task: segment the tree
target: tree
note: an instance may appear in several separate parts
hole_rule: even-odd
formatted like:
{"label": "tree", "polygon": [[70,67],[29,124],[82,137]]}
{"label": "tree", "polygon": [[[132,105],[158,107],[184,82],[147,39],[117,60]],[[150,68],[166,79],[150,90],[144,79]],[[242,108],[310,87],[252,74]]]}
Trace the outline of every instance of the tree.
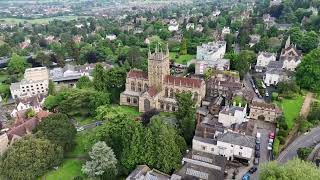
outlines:
{"label": "tree", "polygon": [[12,52],[12,50],[9,44],[6,43],[0,46],[0,57],[10,56]]}
{"label": "tree", "polygon": [[44,139],[36,138],[32,136],[27,136],[22,139],[14,143],[3,155],[0,161],[0,174],[10,179],[21,180],[32,180],[36,179],[41,176],[47,171],[51,168],[60,164],[63,158],[63,153],[62,148],[52,143],[48,140]]}
{"label": "tree", "polygon": [[36,114],[36,112],[32,109],[31,108],[27,109],[27,111],[25,113],[27,118],[30,118],[35,116]]}
{"label": "tree", "polygon": [[82,76],[78,81],[76,84],[76,87],[80,89],[93,88],[92,83],[88,76]]}
{"label": "tree", "polygon": [[81,171],[91,177],[97,177],[101,176],[105,173],[110,173],[110,175],[115,175],[117,174],[117,170],[116,168],[117,164],[117,160],[113,151],[110,147],[107,146],[105,142],[103,142],[99,141],[93,145],[92,149],[89,153],[90,158],[91,160],[86,162],[82,167]]}
{"label": "tree", "polygon": [[293,96],[301,90],[299,88],[295,81],[291,80],[289,81],[283,81],[278,83],[278,91],[280,95],[280,96],[285,97],[291,97]]}
{"label": "tree", "polygon": [[176,116],[178,120],[179,127],[181,128],[182,134],[185,139],[187,143],[191,143],[192,140],[195,127],[195,112],[196,114],[195,107],[195,103],[193,99],[192,98],[192,94],[190,93],[181,93],[176,95],[177,102],[178,106],[178,110],[176,112]]}
{"label": "tree", "polygon": [[50,79],[49,81],[48,88],[48,94],[50,95],[54,95],[56,93],[55,86],[54,82]]}
{"label": "tree", "polygon": [[187,50],[187,46],[188,48],[187,43],[187,39],[184,38],[181,43],[180,48],[180,53],[178,54],[182,55],[186,55],[188,53]]}
{"label": "tree", "polygon": [[23,74],[25,70],[29,65],[26,60],[26,59],[20,56],[15,53],[13,53],[11,59],[9,60],[8,67],[8,72],[11,74]]}
{"label": "tree", "polygon": [[58,106],[59,102],[57,97],[52,95],[50,95],[45,99],[44,106],[45,108],[51,111],[56,107]]}
{"label": "tree", "polygon": [[288,179],[310,179],[310,180],[314,179],[318,179],[320,175],[320,171],[314,164],[296,158],[294,159],[289,161],[284,165],[277,164],[276,162],[270,162],[266,164],[263,165],[260,172],[259,179],[264,180]]}
{"label": "tree", "polygon": [[307,160],[308,156],[309,156],[313,149],[312,147],[302,147],[304,148],[299,148],[297,151],[298,157],[302,160]]}
{"label": "tree", "polygon": [[302,88],[303,88],[315,91],[319,91],[320,89],[320,48],[313,50],[310,53],[303,57],[301,62],[297,68],[296,75],[295,74],[297,84]]}
{"label": "tree", "polygon": [[73,147],[74,143],[74,139],[76,135],[76,130],[73,124],[71,123],[66,115],[58,113],[54,114],[50,114],[48,117],[44,118],[34,130],[34,133],[36,133],[36,136],[45,138],[58,145],[62,147],[66,151],[68,151]]}
{"label": "tree", "polygon": [[108,84],[106,79],[105,72],[105,71],[102,65],[98,64],[99,65],[96,65],[93,71],[93,84],[94,88],[98,91],[102,91],[107,92],[107,84]]}
{"label": "tree", "polygon": [[40,65],[41,63],[41,66],[47,66],[47,67],[51,65],[52,63],[50,61],[50,56],[41,51],[37,54],[36,59],[36,63],[37,61]]}

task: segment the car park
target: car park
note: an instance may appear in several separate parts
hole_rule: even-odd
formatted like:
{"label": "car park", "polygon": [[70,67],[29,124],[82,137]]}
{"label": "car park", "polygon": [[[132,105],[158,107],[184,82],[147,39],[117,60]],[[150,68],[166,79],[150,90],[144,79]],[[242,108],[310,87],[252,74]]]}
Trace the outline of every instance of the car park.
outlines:
{"label": "car park", "polygon": [[256,172],[258,168],[256,166],[252,166],[254,167],[250,168],[249,173],[252,174]]}

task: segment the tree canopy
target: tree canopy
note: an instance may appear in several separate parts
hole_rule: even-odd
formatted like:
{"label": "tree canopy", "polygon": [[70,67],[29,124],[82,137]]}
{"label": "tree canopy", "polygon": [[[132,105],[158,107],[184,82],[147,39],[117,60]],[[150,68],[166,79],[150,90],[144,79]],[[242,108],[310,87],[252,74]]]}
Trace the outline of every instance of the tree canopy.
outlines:
{"label": "tree canopy", "polygon": [[0,174],[10,179],[21,180],[33,180],[42,175],[51,168],[60,164],[62,160],[63,156],[63,152],[62,148],[52,143],[48,140],[44,139],[36,138],[32,136],[27,136],[22,139],[14,143],[4,154],[1,159],[0,164]]}
{"label": "tree canopy", "polygon": [[73,147],[74,143],[74,139],[76,135],[76,130],[73,124],[71,123],[66,115],[58,113],[54,114],[50,114],[48,117],[44,118],[34,130],[34,133],[35,131],[37,137],[43,137],[60,146],[66,151],[68,151]]}

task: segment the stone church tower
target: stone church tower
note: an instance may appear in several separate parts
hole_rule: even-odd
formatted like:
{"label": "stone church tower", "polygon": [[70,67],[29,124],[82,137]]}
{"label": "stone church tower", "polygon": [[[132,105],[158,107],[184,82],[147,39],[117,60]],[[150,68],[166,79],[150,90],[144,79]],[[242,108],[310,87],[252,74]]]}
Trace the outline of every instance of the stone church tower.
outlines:
{"label": "stone church tower", "polygon": [[149,87],[154,87],[159,93],[162,89],[162,87],[165,76],[170,75],[170,62],[168,45],[167,44],[166,51],[165,53],[164,53],[161,48],[157,46],[154,53],[152,55],[149,49],[148,60],[148,71]]}

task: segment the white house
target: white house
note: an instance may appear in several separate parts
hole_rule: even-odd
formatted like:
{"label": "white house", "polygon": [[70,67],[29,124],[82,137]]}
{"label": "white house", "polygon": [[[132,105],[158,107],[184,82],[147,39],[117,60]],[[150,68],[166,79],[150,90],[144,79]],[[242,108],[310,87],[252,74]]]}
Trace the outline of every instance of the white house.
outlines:
{"label": "white house", "polygon": [[212,12],[212,16],[215,17],[219,16],[221,13],[221,11],[219,10],[215,10]]}
{"label": "white house", "polygon": [[30,109],[35,110],[33,111],[38,112],[42,110],[41,104],[42,105],[45,99],[44,96],[36,95],[38,96],[35,96],[28,98],[21,99],[17,100],[17,105],[15,109],[10,113],[11,117],[16,117],[16,114],[20,111],[24,111]]}
{"label": "white house", "polygon": [[275,69],[271,68],[273,69],[268,69],[264,77],[263,76],[264,83],[268,86],[273,85],[277,85],[279,82],[284,81],[288,79],[288,77],[284,70],[280,69]]}
{"label": "white house", "polygon": [[222,35],[230,34],[231,32],[230,28],[228,27],[224,27],[222,30]]}
{"label": "white house", "polygon": [[219,135],[214,139],[205,138],[197,136],[194,136],[192,144],[192,149],[195,150],[203,152],[210,153],[216,155],[220,155],[225,157],[229,160],[239,159],[248,162],[249,164],[253,157],[255,144],[255,139],[254,137],[245,135],[240,133],[232,132],[229,131],[227,132]]}
{"label": "white house", "polygon": [[106,35],[106,39],[110,40],[111,41],[118,39],[117,38],[117,36],[113,34],[108,34],[110,35]]}
{"label": "white house", "polygon": [[198,24],[196,27],[196,31],[198,32],[202,32],[204,28],[203,27],[201,24]]}
{"label": "white house", "polygon": [[257,62],[255,68],[256,72],[261,72],[265,69],[266,69],[270,62],[272,61],[276,61],[276,55],[275,53],[263,52],[259,52],[257,59]]}
{"label": "white house", "polygon": [[188,23],[186,26],[186,30],[194,29],[195,27],[194,23]]}
{"label": "white house", "polygon": [[247,105],[243,106],[245,107],[235,106],[225,106],[220,112],[218,118],[218,122],[222,123],[224,127],[229,127],[233,124],[240,124],[244,122],[247,122],[248,120],[246,117]]}
{"label": "white house", "polygon": [[210,42],[206,44],[202,44],[201,46],[197,46],[197,52],[196,59],[199,60],[207,60],[205,61],[215,60],[221,58],[223,58],[225,54],[226,50],[226,42],[224,41],[219,41],[215,42]]}
{"label": "white house", "polygon": [[170,20],[170,22],[168,26],[168,30],[171,32],[180,30],[179,29],[179,24],[178,23],[175,19],[171,19],[173,20]]}
{"label": "white house", "polygon": [[210,61],[201,60],[195,61],[195,74],[204,74],[208,68],[210,68],[223,71],[231,69],[230,68],[230,60],[228,59],[219,59],[221,58]]}

